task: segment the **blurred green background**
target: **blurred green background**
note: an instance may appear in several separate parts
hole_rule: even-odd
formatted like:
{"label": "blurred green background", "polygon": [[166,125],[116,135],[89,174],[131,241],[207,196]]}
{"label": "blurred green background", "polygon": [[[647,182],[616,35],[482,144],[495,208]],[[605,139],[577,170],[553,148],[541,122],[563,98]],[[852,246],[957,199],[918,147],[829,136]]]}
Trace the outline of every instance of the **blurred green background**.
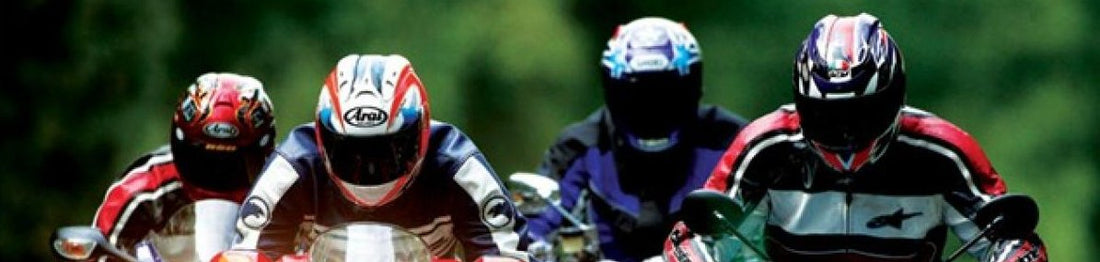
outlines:
{"label": "blurred green background", "polygon": [[1100,1],[1074,0],[1022,1],[533,1],[251,1],[34,0],[3,3],[6,60],[0,110],[5,132],[0,160],[0,261],[48,261],[47,239],[52,229],[62,225],[88,224],[107,186],[133,158],[166,142],[172,106],[183,89],[204,72],[227,71],[256,76],[264,82],[275,103],[279,135],[300,123],[310,121],[322,79],[341,56],[351,53],[400,53],[410,58],[429,91],[435,118],[457,124],[477,142],[500,175],[532,169],[562,127],[587,115],[602,102],[597,73],[598,56],[615,26],[641,16],[659,15],[683,22],[692,30],[703,48],[705,64],[705,102],[719,104],[752,119],[789,102],[790,65],[796,47],[819,18],[828,13],[851,15],[868,12],[879,16],[903,49],[910,79],[909,104],[932,111],[966,129],[980,142],[1013,192],[1030,194],[1039,201],[1042,215],[1039,229],[1055,261],[1087,261],[1100,247],[1100,198],[1094,189],[1100,167],[1100,90],[1100,56]]}

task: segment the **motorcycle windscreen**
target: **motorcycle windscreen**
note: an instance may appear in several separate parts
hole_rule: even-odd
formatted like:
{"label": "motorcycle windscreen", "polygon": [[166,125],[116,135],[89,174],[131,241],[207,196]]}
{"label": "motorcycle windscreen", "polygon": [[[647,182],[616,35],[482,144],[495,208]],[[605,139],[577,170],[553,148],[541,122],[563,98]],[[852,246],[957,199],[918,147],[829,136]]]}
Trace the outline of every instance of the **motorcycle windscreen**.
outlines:
{"label": "motorcycle windscreen", "polygon": [[312,262],[333,261],[364,262],[403,262],[407,261],[418,262],[426,262],[431,261],[431,256],[424,243],[415,235],[390,225],[374,223],[357,223],[344,226],[335,227],[318,236],[310,248],[310,257]]}
{"label": "motorcycle windscreen", "polygon": [[189,204],[178,211],[169,218],[164,227],[149,234],[144,241],[138,244],[136,255],[140,258],[148,256],[149,259],[164,261],[199,261],[195,249],[195,212],[193,204]]}
{"label": "motorcycle windscreen", "polygon": [[216,253],[229,249],[235,234],[235,224],[239,205],[231,201],[216,199],[206,199],[197,201],[182,208],[170,217],[164,227],[159,230],[150,233],[142,243],[135,249],[138,256],[147,256],[151,259],[163,261],[209,261]]}

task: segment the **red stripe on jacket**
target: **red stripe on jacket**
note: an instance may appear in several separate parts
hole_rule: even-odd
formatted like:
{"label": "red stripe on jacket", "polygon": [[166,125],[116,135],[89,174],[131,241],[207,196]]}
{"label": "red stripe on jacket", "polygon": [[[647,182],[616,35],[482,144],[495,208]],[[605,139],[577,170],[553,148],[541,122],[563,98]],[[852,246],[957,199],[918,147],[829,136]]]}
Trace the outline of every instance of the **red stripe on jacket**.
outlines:
{"label": "red stripe on jacket", "polygon": [[742,158],[746,148],[765,134],[780,130],[793,131],[799,128],[799,117],[795,111],[786,109],[779,109],[767,115],[758,118],[742,129],[723,155],[709,177],[705,184],[705,188],[716,190],[722,192],[729,190],[728,186],[731,173],[735,170],[736,161]]}
{"label": "red stripe on jacket", "polygon": [[1000,195],[1006,193],[1006,185],[995,170],[979,145],[968,133],[946,120],[930,115],[903,114],[901,124],[902,132],[930,137],[944,142],[953,150],[961,154],[960,157],[971,171],[971,178],[979,189],[984,193],[992,195]]}
{"label": "red stripe on jacket", "polygon": [[117,226],[116,223],[121,219],[121,215],[133,199],[139,194],[147,192],[153,192],[172,181],[179,180],[179,175],[173,162],[153,163],[147,171],[143,171],[131,173],[125,176],[122,181],[111,186],[101,206],[98,208],[95,226],[106,235],[109,236],[112,230]]}

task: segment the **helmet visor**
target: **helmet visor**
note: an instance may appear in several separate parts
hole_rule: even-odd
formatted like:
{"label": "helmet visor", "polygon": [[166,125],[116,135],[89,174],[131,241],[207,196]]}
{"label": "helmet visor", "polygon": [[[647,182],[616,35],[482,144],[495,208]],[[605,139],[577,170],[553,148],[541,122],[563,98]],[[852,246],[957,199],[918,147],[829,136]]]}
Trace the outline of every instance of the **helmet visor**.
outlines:
{"label": "helmet visor", "polygon": [[222,151],[206,149],[208,146],[200,144],[189,144],[175,141],[171,146],[174,161],[183,181],[189,184],[203,189],[215,191],[226,191],[246,188],[250,185],[251,181],[260,170],[266,156],[263,151],[258,148],[240,148],[230,151]]}
{"label": "helmet visor", "polygon": [[334,175],[348,183],[359,185],[376,185],[388,182],[409,174],[416,165],[420,149],[420,133],[418,128],[408,128],[389,135],[362,137],[350,136],[337,134],[325,127],[319,127],[324,150],[324,155]]}
{"label": "helmet visor", "polygon": [[896,124],[896,120],[901,106],[901,101],[890,101],[896,98],[879,93],[860,97],[844,99],[819,99],[800,96],[796,96],[797,110],[800,116],[801,126],[804,135],[820,147],[835,152],[854,152],[869,146],[875,139],[881,136]]}
{"label": "helmet visor", "polygon": [[633,135],[647,139],[667,137],[695,115],[701,93],[697,83],[691,83],[690,77],[680,77],[676,71],[628,75],[620,79],[609,79],[605,85],[605,99],[613,119],[620,128]]}

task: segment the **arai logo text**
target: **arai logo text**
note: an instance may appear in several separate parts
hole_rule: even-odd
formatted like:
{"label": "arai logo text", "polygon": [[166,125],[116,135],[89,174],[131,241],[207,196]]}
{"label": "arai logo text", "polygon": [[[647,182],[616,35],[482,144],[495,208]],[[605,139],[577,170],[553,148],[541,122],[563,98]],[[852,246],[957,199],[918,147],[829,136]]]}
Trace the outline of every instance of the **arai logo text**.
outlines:
{"label": "arai logo text", "polygon": [[379,108],[367,106],[362,106],[360,107],[352,108],[344,113],[343,118],[350,125],[358,127],[371,127],[380,125],[386,122],[388,118],[386,112]]}
{"label": "arai logo text", "polygon": [[205,134],[211,137],[218,138],[233,138],[238,136],[239,132],[237,128],[233,125],[229,123],[223,122],[214,122],[204,126],[203,130]]}

